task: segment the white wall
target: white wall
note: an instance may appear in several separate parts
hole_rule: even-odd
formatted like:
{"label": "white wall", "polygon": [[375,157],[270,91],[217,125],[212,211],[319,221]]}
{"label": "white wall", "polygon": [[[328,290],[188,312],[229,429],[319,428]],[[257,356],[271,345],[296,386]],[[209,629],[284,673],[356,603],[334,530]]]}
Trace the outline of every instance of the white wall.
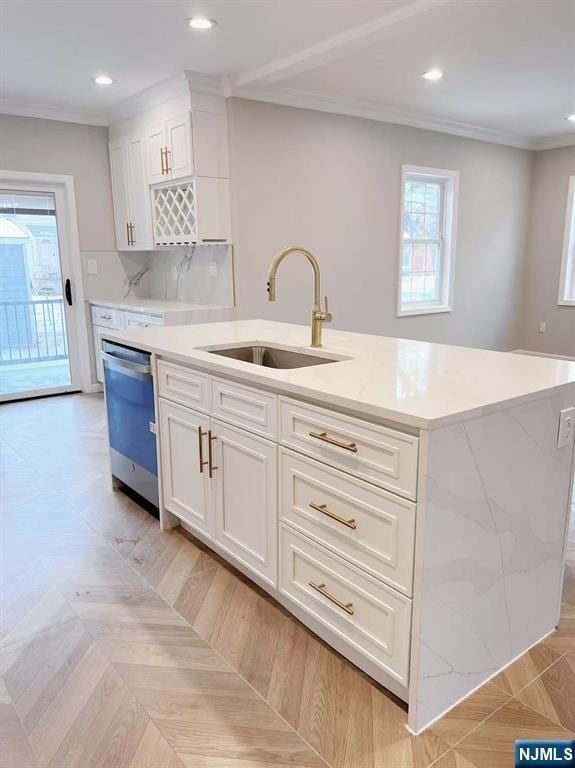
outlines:
{"label": "white wall", "polygon": [[57,121],[7,115],[0,115],[0,169],[73,175],[74,180],[81,251],[116,251],[113,227],[113,217],[106,128]]}
{"label": "white wall", "polygon": [[[575,307],[558,305],[558,293],[569,180],[570,175],[575,175],[575,146],[537,152],[534,161],[530,223],[525,279],[525,298],[520,337],[520,346],[525,349],[575,357]],[[547,326],[546,334],[539,334],[539,322],[545,322]]]}
{"label": "white wall", "polygon": [[[318,257],[322,270],[323,292],[328,294],[335,321],[331,327],[465,345],[503,349],[515,348],[520,316],[522,281],[532,159],[532,152],[402,126],[233,98],[229,103],[233,201],[233,236],[235,247],[239,314],[243,317],[262,317],[307,324],[312,298],[312,275],[308,265],[294,256],[282,263],[278,273],[276,304],[266,302],[266,273],[274,253],[289,245],[304,245]],[[401,318],[395,317],[399,230],[400,175],[402,162],[461,171],[454,304],[453,313]]]}

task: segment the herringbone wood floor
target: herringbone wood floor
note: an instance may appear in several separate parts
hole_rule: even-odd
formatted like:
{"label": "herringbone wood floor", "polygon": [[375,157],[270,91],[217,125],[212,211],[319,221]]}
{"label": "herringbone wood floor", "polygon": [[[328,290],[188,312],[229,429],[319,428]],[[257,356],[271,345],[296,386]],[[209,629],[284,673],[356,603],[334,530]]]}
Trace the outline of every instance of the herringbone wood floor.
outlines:
{"label": "herringbone wood floor", "polygon": [[559,631],[421,736],[412,738],[405,729],[405,708],[295,621],[277,604],[179,529],[162,535],[155,520],[124,496],[110,489],[102,397],[70,396],[5,405],[1,410],[2,557],[2,624],[0,630],[0,768],[265,768],[330,766],[359,768],[502,768],[511,764],[515,738],[570,738],[575,731],[575,534],[570,540],[562,621]]}

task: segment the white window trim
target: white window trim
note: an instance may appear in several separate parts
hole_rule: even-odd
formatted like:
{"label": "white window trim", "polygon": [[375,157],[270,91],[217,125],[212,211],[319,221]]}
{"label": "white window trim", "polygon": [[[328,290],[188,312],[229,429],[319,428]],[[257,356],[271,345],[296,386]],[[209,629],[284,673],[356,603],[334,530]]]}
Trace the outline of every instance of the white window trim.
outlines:
{"label": "white window trim", "polygon": [[571,176],[569,182],[565,220],[563,246],[558,301],[558,305],[563,306],[575,306],[575,295],[572,299],[566,297],[567,286],[575,286],[575,256],[570,259],[570,254],[575,253],[575,217],[573,217],[573,209],[575,194],[575,176]]}
{"label": "white window trim", "polygon": [[[459,181],[459,171],[411,165],[402,165],[400,200],[398,273],[397,278],[397,317],[430,314],[452,312],[455,267],[455,252],[457,221]],[[418,304],[414,303],[408,308],[402,308],[401,295],[402,277],[403,230],[405,185],[406,177],[411,174],[418,174],[431,180],[436,180],[440,179],[447,182],[448,188],[446,192],[444,204],[444,231],[441,263],[442,271],[442,278],[441,299],[436,302],[422,302]]]}

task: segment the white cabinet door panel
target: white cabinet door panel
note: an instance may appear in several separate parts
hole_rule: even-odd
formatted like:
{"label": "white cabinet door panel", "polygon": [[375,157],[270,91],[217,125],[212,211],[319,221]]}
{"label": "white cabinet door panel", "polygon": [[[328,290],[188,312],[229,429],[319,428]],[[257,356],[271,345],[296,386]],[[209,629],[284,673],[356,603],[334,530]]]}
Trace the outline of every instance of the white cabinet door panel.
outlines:
{"label": "white cabinet door panel", "polygon": [[132,226],[132,247],[137,250],[148,250],[152,248],[151,200],[147,177],[146,162],[146,147],[145,136],[142,132],[130,135],[126,141],[126,150],[128,174],[128,186],[130,206],[130,222]]}
{"label": "white cabinet door panel", "polygon": [[[210,425],[209,418],[190,409],[159,399],[160,421],[163,497],[165,507],[192,527],[196,528],[209,538],[213,538],[214,532],[211,489],[207,463],[208,451],[208,433]],[[205,463],[201,466],[202,458]]]}
{"label": "white cabinet door panel", "polygon": [[192,175],[193,173],[191,127],[190,114],[186,113],[167,122],[166,126],[169,178],[176,179]]}
{"label": "white cabinet door panel", "polygon": [[165,124],[162,123],[151,127],[146,132],[146,147],[148,174],[149,183],[152,184],[165,181],[167,177],[165,173],[165,160],[162,160],[163,152],[166,147],[166,133]]}
{"label": "white cabinet door panel", "polygon": [[212,418],[212,434],[215,438],[213,448],[215,493],[216,542],[244,565],[273,586],[277,585],[277,445]]}
{"label": "white cabinet door panel", "polygon": [[130,221],[129,213],[128,180],[126,150],[125,140],[123,137],[110,142],[109,148],[110,166],[113,200],[116,238],[118,250],[124,250],[128,249],[128,225]]}

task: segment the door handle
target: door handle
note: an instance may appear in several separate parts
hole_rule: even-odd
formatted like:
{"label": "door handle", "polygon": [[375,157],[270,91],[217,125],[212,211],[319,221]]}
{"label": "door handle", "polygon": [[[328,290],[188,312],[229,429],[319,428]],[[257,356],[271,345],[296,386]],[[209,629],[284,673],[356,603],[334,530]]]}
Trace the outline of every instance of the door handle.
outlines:
{"label": "door handle", "polygon": [[210,480],[213,476],[213,471],[219,467],[213,464],[213,457],[212,444],[217,438],[217,436],[213,435],[211,429],[208,432],[208,456],[209,476]]}
{"label": "door handle", "polygon": [[204,473],[204,466],[210,462],[204,460],[203,453],[203,438],[207,433],[202,430],[201,426],[198,426],[198,434],[199,456],[199,469],[200,473]]}
{"label": "door handle", "polygon": [[74,305],[73,304],[71,285],[71,281],[68,277],[65,282],[65,297],[68,305],[70,306]]}

